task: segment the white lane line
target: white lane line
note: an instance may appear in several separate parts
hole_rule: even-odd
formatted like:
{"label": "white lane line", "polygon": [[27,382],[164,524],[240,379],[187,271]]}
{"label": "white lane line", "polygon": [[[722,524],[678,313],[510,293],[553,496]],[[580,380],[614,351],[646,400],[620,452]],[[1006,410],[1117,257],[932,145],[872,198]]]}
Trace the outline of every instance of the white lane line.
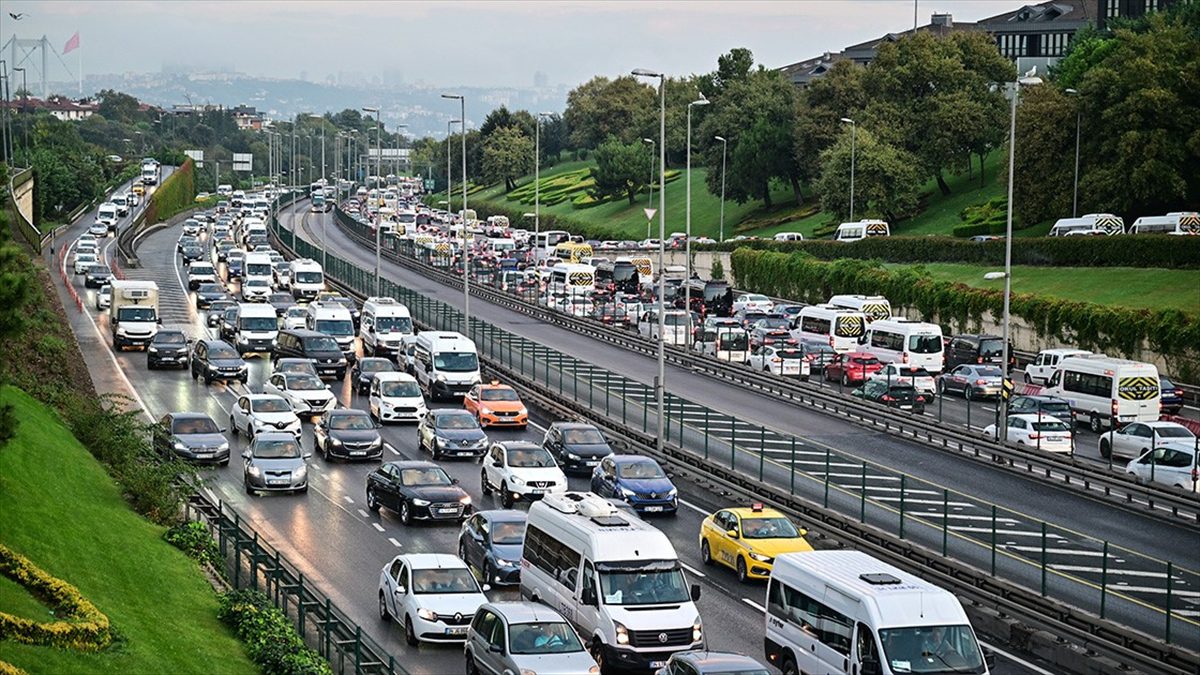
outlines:
{"label": "white lane line", "polygon": [[[1137,586],[1131,586],[1120,583],[1108,586],[1109,590],[1117,590],[1127,592],[1137,592],[1141,593],[1166,594],[1167,592],[1166,588]],[[1172,589],[1172,597],[1200,598],[1200,591],[1189,591]]]}
{"label": "white lane line", "polygon": [[[936,500],[914,499],[905,497],[903,500],[906,504],[916,504],[939,505],[943,503],[941,500]],[[899,502],[903,499],[900,497],[893,497],[873,496],[870,498],[877,501],[892,502]],[[976,506],[970,503],[950,501],[949,506],[963,507],[965,508]]]}
{"label": "white lane line", "polygon": [[709,515],[709,512],[687,501],[680,499],[679,503],[688,508],[696,512],[705,516]]}
{"label": "white lane line", "polygon": [[[1010,536],[1031,537],[1041,537],[1041,531],[1030,531],[1024,530],[1002,529],[995,529],[996,534],[1002,534]],[[962,532],[989,533],[993,531],[990,527],[958,526],[952,525],[948,528],[953,531]],[[1058,543],[1067,543],[1065,540]]]}
{"label": "white lane line", "polygon": [[680,565],[682,567],[695,577],[700,578],[706,578],[706,574],[686,564],[681,562]]}
{"label": "white lane line", "polygon": [[360,508],[361,509],[357,509],[357,512],[364,518],[370,518],[370,515],[365,510]]}
{"label": "white lane line", "polygon": [[760,604],[748,598],[742,598],[741,601],[746,604],[757,610],[761,613],[766,613],[766,609]]}
{"label": "white lane line", "polygon": [[[1044,550],[1048,553],[1089,557],[1101,557],[1105,554],[1099,551],[1094,551],[1077,549],[1059,548],[1051,548],[1049,547]],[[1005,548],[1018,551],[1040,553],[1043,549],[1039,546],[1011,545],[1007,545]]]}
{"label": "white lane line", "polygon": [[380,532],[384,532],[385,531],[384,527],[377,522],[375,522],[371,524],[376,530]]}
{"label": "white lane line", "polygon": [[399,456],[401,454],[389,443],[385,442],[384,447],[389,451],[395,455]]}
{"label": "white lane line", "polygon": [[347,495],[343,495],[343,499],[348,503],[350,504],[354,504],[354,500],[349,496]]}
{"label": "white lane line", "polygon": [[[953,519],[976,521],[991,522],[991,516],[984,516],[952,513],[944,514],[940,511],[936,512],[930,511],[911,511],[910,514],[916,517],[929,518],[941,518],[944,516]],[[1016,524],[1020,521],[1008,518],[997,517],[995,522],[1010,525]]]}
{"label": "white lane line", "polygon": [[[1110,568],[1106,571],[1102,568],[1076,565],[1068,565],[1050,564],[1051,568],[1062,571],[1090,573],[1101,574],[1105,573],[1115,575],[1137,576],[1142,577],[1164,579],[1166,578],[1166,572],[1160,572],[1137,570],[1116,569]],[[1176,575],[1175,579],[1180,579]]]}
{"label": "white lane line", "polygon": [[980,644],[985,648],[1039,675],[1056,675],[1051,671],[1046,670],[1018,657],[1011,653],[986,642],[980,641]]}
{"label": "white lane line", "polygon": [[398,548],[400,548],[401,547],[401,543],[397,541],[394,537],[389,537],[388,540],[392,545]]}

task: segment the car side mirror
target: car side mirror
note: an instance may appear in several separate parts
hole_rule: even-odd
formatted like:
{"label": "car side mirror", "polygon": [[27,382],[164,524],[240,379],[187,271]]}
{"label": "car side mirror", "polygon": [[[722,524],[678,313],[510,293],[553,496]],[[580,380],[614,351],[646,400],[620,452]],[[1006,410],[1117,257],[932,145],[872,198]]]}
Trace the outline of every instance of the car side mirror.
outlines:
{"label": "car side mirror", "polygon": [[398,594],[403,594],[407,593],[407,591],[406,587],[402,585],[398,585],[395,592]]}
{"label": "car side mirror", "polygon": [[739,539],[739,533],[737,529],[734,529],[730,529],[726,531],[727,536],[733,539]]}
{"label": "car side mirror", "polygon": [[228,432],[228,429],[226,428],[219,428],[219,433],[221,433],[223,434]]}
{"label": "car side mirror", "polygon": [[307,460],[312,458],[312,452],[305,452],[303,455],[303,459]]}
{"label": "car side mirror", "polygon": [[581,595],[581,600],[585,605],[592,606],[598,606],[598,599],[594,588],[584,588]]}
{"label": "car side mirror", "polygon": [[243,458],[248,460],[252,458],[251,451],[247,449],[241,454],[242,458]]}
{"label": "car side mirror", "polygon": [[456,486],[460,482],[458,478],[452,478],[451,480],[452,484],[456,484]]}
{"label": "car side mirror", "polygon": [[485,592],[488,592],[492,590],[492,586],[487,583],[485,583],[481,585],[481,590]]}
{"label": "car side mirror", "polygon": [[492,643],[494,644],[489,644],[489,651],[498,654],[503,655],[505,652],[503,645]]}
{"label": "car side mirror", "polygon": [[500,468],[502,465],[500,461],[493,461],[491,465],[497,468]]}
{"label": "car side mirror", "polygon": [[701,596],[701,587],[697,584],[692,584],[690,590],[690,596],[693,602],[695,602],[699,600]]}

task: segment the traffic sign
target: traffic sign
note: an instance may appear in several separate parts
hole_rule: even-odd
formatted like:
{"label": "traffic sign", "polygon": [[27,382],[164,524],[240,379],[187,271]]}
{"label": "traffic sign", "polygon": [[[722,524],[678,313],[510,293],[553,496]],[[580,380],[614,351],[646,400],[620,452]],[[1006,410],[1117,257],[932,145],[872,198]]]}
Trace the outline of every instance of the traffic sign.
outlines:
{"label": "traffic sign", "polygon": [[1010,378],[1005,378],[1002,383],[1002,399],[1006,401],[1010,399],[1014,388],[1013,380]]}
{"label": "traffic sign", "polygon": [[644,208],[643,210],[648,220],[652,220],[656,213],[657,213],[657,209],[653,208]]}
{"label": "traffic sign", "polygon": [[435,181],[432,179],[424,179],[424,188],[426,191],[430,191],[434,190],[435,186]]}

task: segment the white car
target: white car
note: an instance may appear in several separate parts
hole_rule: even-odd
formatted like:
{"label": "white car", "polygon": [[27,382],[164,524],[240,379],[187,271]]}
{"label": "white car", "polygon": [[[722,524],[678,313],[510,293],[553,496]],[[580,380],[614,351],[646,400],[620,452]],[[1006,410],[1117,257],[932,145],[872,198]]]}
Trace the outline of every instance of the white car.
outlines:
{"label": "white car", "polygon": [[77,244],[76,249],[76,254],[83,253],[89,253],[94,255],[98,255],[98,248],[94,240],[90,239],[87,241],[82,241]]}
{"label": "white car", "polygon": [[381,570],[378,595],[380,617],[384,622],[394,620],[403,626],[406,642],[414,646],[422,642],[465,642],[468,628],[479,607],[488,601],[483,592],[491,588],[486,583],[481,588],[466,563],[456,556],[447,554],[405,554],[397,556]]}
{"label": "white car", "polygon": [[201,225],[198,220],[188,219],[182,224],[182,234],[199,237],[201,232]]}
{"label": "white car", "polygon": [[249,438],[261,432],[289,432],[299,437],[301,433],[301,423],[288,400],[280,396],[271,394],[250,394],[241,396],[231,408],[230,419],[230,428],[234,434],[243,433]]}
{"label": "white car", "polygon": [[106,237],[109,231],[108,226],[100,222],[94,222],[88,229],[88,234],[98,237]]}
{"label": "white car", "polygon": [[92,266],[98,263],[97,254],[84,252],[75,254],[74,261],[74,274],[85,274]]}
{"label": "white car", "polygon": [[927,401],[932,399],[937,393],[936,379],[923,367],[897,363],[888,363],[880,370],[871,375],[870,379],[875,380],[907,383],[912,384],[919,394],[925,396]]}
{"label": "white car", "polygon": [[99,289],[96,298],[96,308],[101,311],[108,309],[111,305],[112,291],[111,286],[106,284]]}
{"label": "white car", "polygon": [[[1071,430],[1069,426],[1057,418],[1049,415],[1017,414],[1007,416],[1007,438],[1008,442],[1032,447],[1041,451],[1071,454],[1073,450]],[[998,439],[996,424],[991,424],[983,430],[984,435]]]}
{"label": "white car", "polygon": [[264,393],[281,397],[288,400],[297,415],[317,416],[337,406],[337,400],[327,384],[323,383],[320,378],[308,373],[273,373],[263,387]]}
{"label": "white car", "polygon": [[97,243],[97,237],[87,232],[86,232],[77,237],[77,245],[80,246],[84,245],[86,243],[90,243],[94,248]]}
{"label": "white car", "polygon": [[576,317],[590,317],[594,312],[594,304],[589,298],[581,296],[562,296],[553,299],[552,309]]}
{"label": "white car", "polygon": [[1198,462],[1200,455],[1197,451],[1195,445],[1182,442],[1169,442],[1147,451],[1127,464],[1126,473],[1134,477],[1137,483],[1157,483],[1188,492],[1200,492],[1200,468]]}
{"label": "white car", "polygon": [[771,299],[764,295],[758,294],[743,294],[736,297],[732,306],[732,312],[736,314],[743,311],[754,311],[768,313],[774,310],[774,303]]}
{"label": "white car", "polygon": [[1148,452],[1153,442],[1156,447],[1173,442],[1194,445],[1197,437],[1187,428],[1175,422],[1155,421],[1153,422],[1134,422],[1114,431],[1108,431],[1100,434],[1098,444],[1100,457],[1137,458]]}
{"label": "white car", "polygon": [[537,444],[525,441],[506,441],[492,444],[484,458],[481,473],[482,493],[488,495],[497,490],[505,508],[511,508],[515,501],[539,499],[547,494],[565,492],[567,488],[567,478],[549,452]]}
{"label": "white car", "polygon": [[780,347],[763,345],[749,355],[748,362],[749,366],[755,370],[772,372],[772,374],[790,377],[798,377],[807,381],[811,373],[811,363],[806,357],[802,350],[792,347]]}
{"label": "white car", "polygon": [[418,383],[413,376],[402,372],[382,372],[375,375],[370,385],[368,399],[369,412],[373,418],[382,423],[407,421],[420,422],[428,412],[427,405]]}
{"label": "white car", "polygon": [[304,329],[306,324],[306,320],[308,313],[307,306],[302,306],[296,305],[288,308],[283,315],[283,330],[293,330]]}
{"label": "white car", "polygon": [[272,289],[268,281],[261,278],[254,278],[252,279],[244,280],[241,285],[241,295],[243,300],[247,302],[265,302],[270,296]]}

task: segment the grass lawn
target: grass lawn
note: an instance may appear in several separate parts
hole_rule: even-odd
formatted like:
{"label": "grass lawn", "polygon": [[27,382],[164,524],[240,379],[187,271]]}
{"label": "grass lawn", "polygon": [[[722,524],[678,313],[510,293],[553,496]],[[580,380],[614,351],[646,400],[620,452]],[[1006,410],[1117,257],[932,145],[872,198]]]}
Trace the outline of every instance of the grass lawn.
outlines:
{"label": "grass lawn", "polygon": [[[1169,270],[1145,268],[1065,268],[1014,266],[1013,271],[1013,291],[1017,293],[1033,293],[1054,297],[1100,304],[1149,309],[1178,309],[1198,316],[1200,312],[1200,270]],[[1003,280],[989,281],[983,279],[983,274],[996,268],[962,264],[934,263],[922,266],[936,279],[963,283],[973,287],[1003,289]],[[902,265],[886,265],[890,268],[898,268]]]}
{"label": "grass lawn", "polygon": [[[193,561],[161,539],[163,529],[143,519],[126,506],[118,490],[99,463],[66,430],[53,413],[16,388],[0,387],[0,401],[11,404],[20,423],[16,437],[0,451],[0,542],[31,559],[33,563],[76,587],[109,618],[121,640],[103,653],[86,653],[0,641],[0,659],[33,673],[257,673],[257,668],[246,658],[242,644],[217,620],[217,597]],[[0,584],[0,607],[23,616],[39,611],[31,599],[15,597],[19,587]]]}

